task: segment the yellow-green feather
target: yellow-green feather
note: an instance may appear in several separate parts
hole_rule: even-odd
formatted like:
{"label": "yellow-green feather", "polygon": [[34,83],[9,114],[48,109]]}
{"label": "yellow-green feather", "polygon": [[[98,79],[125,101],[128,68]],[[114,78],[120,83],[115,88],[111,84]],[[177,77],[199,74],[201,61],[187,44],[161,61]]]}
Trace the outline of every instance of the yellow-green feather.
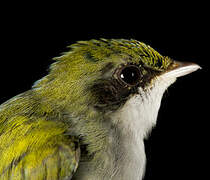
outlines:
{"label": "yellow-green feather", "polygon": [[[71,177],[78,165],[79,157],[79,150],[75,148],[77,140],[64,134],[67,128],[62,122],[52,121],[46,120],[45,116],[41,116],[44,112],[47,116],[49,111],[36,104],[33,100],[26,96],[24,97],[19,96],[14,98],[0,106],[0,156],[1,160],[0,167],[0,179],[6,180],[13,179],[17,180],[30,179],[38,180],[51,179],[61,179],[67,177]],[[40,114],[40,118],[36,116],[29,116],[25,115],[32,112],[29,111],[36,111],[35,105],[39,109],[36,113]]]}

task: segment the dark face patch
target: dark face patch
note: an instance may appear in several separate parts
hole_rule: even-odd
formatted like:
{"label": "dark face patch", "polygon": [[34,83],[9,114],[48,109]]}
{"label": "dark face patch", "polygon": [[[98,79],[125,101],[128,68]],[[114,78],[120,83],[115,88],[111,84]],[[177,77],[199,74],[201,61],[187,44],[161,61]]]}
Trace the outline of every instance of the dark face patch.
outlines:
{"label": "dark face patch", "polygon": [[[94,107],[100,110],[105,110],[109,109],[114,110],[112,109],[117,109],[127,101],[132,94],[138,94],[138,88],[140,87],[145,88],[150,82],[159,72],[141,67],[139,67],[136,65],[126,65],[123,67],[117,68],[112,76],[108,78],[104,79],[98,79],[96,83],[90,89],[93,95],[96,99],[96,104],[94,104]],[[124,82],[122,78],[122,72],[123,72],[125,76],[127,73],[128,77],[125,78],[132,78],[132,72],[133,74],[134,72],[133,77],[138,79],[130,80],[132,79],[126,79],[132,82],[131,84]],[[109,70],[108,66],[112,66],[107,64],[107,67],[102,71],[107,71]],[[143,71],[146,71],[147,73],[143,75]]]}
{"label": "dark face patch", "polygon": [[97,100],[97,104],[95,104],[95,107],[99,109],[108,108],[115,109],[117,108],[126,101],[128,97],[133,91],[134,94],[134,89],[135,89],[135,92],[137,92],[137,88],[136,90],[135,88],[129,89],[131,88],[122,85],[118,80],[111,78],[107,80],[99,80],[96,84],[92,86],[91,90],[96,98]]}

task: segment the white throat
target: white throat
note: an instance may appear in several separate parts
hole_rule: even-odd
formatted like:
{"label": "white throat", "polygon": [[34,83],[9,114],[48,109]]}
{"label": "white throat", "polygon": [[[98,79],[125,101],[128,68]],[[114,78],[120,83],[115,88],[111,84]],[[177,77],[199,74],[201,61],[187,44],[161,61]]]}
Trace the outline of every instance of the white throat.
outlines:
{"label": "white throat", "polygon": [[114,135],[112,133],[110,136],[110,141],[114,144],[111,148],[116,150],[117,161],[115,167],[116,168],[113,172],[113,179],[118,179],[125,180],[129,179],[134,180],[141,180],[144,174],[146,160],[144,148],[144,139],[152,128],[156,123],[158,112],[163,94],[169,85],[175,81],[175,78],[171,79],[164,80],[164,78],[160,76],[154,80],[152,87],[148,87],[146,91],[139,87],[139,93],[130,98],[121,109],[118,110],[112,117],[112,121],[117,126],[120,133],[118,132],[117,138],[113,139]]}

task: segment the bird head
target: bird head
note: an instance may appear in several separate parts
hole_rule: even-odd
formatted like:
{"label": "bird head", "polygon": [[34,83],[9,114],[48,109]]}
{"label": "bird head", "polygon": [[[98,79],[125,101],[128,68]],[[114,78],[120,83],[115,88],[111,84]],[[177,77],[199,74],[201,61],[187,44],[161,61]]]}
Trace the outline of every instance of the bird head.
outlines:
{"label": "bird head", "polygon": [[[166,56],[163,56],[149,46],[136,40],[114,39],[108,40],[104,38],[99,40],[81,41],[69,46],[70,50],[59,57],[55,58],[56,62],[51,65],[49,74],[34,84],[34,88],[45,100],[46,106],[52,109],[59,108],[59,111],[66,112],[76,119],[76,123],[83,122],[89,122],[90,126],[99,126],[97,121],[108,117],[109,122],[121,129],[124,134],[136,128],[136,135],[145,136],[151,127],[155,125],[163,93],[176,79],[176,78],[195,71],[201,67],[192,63],[186,63],[175,61]],[[85,124],[85,131],[90,132],[92,127],[89,130]]]}

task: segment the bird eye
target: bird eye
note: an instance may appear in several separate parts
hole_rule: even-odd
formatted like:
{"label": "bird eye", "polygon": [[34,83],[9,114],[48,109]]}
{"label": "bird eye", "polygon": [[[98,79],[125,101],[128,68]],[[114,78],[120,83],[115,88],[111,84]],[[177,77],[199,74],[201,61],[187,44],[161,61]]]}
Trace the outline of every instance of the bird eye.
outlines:
{"label": "bird eye", "polygon": [[131,66],[127,66],[122,69],[119,74],[119,78],[124,82],[127,84],[132,86],[138,84],[142,77],[142,75],[138,67],[134,65],[129,65]]}

